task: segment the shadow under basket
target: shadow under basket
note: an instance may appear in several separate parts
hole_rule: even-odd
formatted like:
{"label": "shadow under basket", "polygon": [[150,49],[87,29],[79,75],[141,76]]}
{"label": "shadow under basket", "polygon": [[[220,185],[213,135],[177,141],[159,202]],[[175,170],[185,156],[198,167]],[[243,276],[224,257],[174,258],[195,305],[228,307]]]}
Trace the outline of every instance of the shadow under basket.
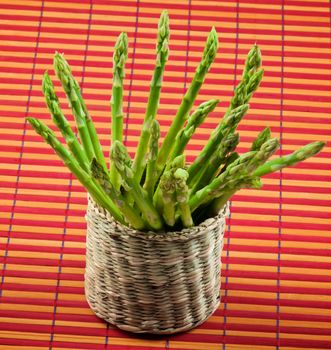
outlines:
{"label": "shadow under basket", "polygon": [[96,315],[123,330],[136,333],[171,334],[191,329],[203,323],[218,308],[220,301],[220,283],[221,255],[227,210],[226,208],[217,216],[206,220],[197,226],[179,231],[162,233],[142,232],[128,228],[114,221],[108,213],[89,199],[87,214],[87,241],[85,283],[85,292],[88,303]]}

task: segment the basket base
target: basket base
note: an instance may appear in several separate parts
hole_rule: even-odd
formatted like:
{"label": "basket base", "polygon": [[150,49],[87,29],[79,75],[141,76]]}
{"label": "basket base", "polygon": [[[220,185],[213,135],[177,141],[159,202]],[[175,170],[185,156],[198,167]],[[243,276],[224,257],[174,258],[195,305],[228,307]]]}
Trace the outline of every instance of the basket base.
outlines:
{"label": "basket base", "polygon": [[187,324],[179,328],[167,328],[163,330],[159,329],[148,329],[148,330],[136,327],[122,323],[116,323],[112,320],[106,318],[98,312],[98,311],[90,301],[88,297],[85,292],[86,299],[89,306],[96,316],[121,330],[128,332],[134,333],[147,334],[166,335],[179,333],[183,332],[188,331],[197,327],[202,324],[209,319],[218,308],[220,304],[220,297],[218,298],[216,303],[214,306],[213,310],[202,319],[197,322]]}

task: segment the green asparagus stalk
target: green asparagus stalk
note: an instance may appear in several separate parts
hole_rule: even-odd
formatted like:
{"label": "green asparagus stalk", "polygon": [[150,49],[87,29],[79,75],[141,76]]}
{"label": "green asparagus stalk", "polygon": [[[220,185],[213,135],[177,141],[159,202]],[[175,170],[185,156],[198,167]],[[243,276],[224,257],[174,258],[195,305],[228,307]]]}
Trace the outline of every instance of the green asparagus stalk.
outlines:
{"label": "green asparagus stalk", "polygon": [[250,99],[258,87],[262,79],[263,75],[263,70],[258,70],[261,66],[262,61],[261,54],[259,47],[255,44],[248,54],[246,59],[241,82],[238,85],[235,89],[234,95],[231,100],[230,105],[226,113],[226,114],[230,114],[231,110],[249,102]]}
{"label": "green asparagus stalk", "polygon": [[175,203],[175,182],[173,176],[173,172],[167,169],[163,174],[160,180],[160,189],[159,193],[161,193],[160,197],[161,201],[158,205],[158,211],[162,211],[164,220],[167,225],[171,227],[175,225],[175,214],[176,210]]}
{"label": "green asparagus stalk", "polygon": [[133,172],[131,168],[131,160],[126,148],[120,141],[116,141],[112,144],[111,151],[111,158],[118,171],[122,178],[123,184],[125,189],[131,193],[137,206],[142,213],[148,224],[153,230],[158,231],[162,230],[163,226],[163,222],[161,217],[154,207],[151,201],[148,197],[146,193],[135,178]]}
{"label": "green asparagus stalk", "polygon": [[[158,109],[165,65],[168,59],[169,52],[169,48],[168,46],[170,33],[168,12],[163,10],[158,25],[158,31],[156,51],[156,63],[152,79],[150,83],[150,91],[145,114],[145,122],[155,118]],[[150,136],[149,129],[146,129],[142,131],[137,148],[136,154],[133,165],[136,180],[140,182],[146,163],[146,159],[147,148]]]}
{"label": "green asparagus stalk", "polygon": [[114,187],[110,181],[108,173],[104,170],[102,166],[99,164],[95,158],[93,158],[91,164],[91,173],[96,182],[101,186],[104,191],[112,200],[117,206],[123,214],[125,219],[129,225],[138,230],[145,230],[146,226],[139,213],[133,206],[128,205],[124,198],[120,192],[116,191]]}
{"label": "green asparagus stalk", "polygon": [[222,195],[220,197],[216,198],[214,202],[212,202],[212,205],[210,210],[209,208],[209,213],[213,215],[217,215],[219,212],[225,205],[228,201],[235,193],[241,189],[246,188],[253,188],[258,189],[262,187],[262,183],[259,177],[257,177],[246,175],[248,176],[241,178],[236,184],[235,182],[233,186],[228,186],[222,191]]}
{"label": "green asparagus stalk", "polygon": [[[255,178],[260,177],[253,172],[276,152],[279,147],[279,140],[275,138],[266,140],[258,149],[250,152],[255,152],[254,156],[246,165],[245,169],[239,170],[238,174],[242,173],[247,174]],[[223,208],[226,203],[239,189],[243,188],[240,182],[237,187],[232,187],[231,189],[227,189],[224,193],[213,201],[211,205],[212,211],[215,214],[219,212]]]}
{"label": "green asparagus stalk", "polygon": [[198,208],[202,204],[209,202],[213,199],[219,197],[224,193],[224,189],[231,188],[236,188],[240,183],[244,181],[248,181],[245,176],[249,175],[245,170],[248,165],[251,161],[256,155],[257,151],[251,151],[242,155],[235,161],[222,173],[217,177],[209,184],[198,191],[192,195],[189,201],[189,204],[192,212]]}
{"label": "green asparagus stalk", "polygon": [[319,141],[313,142],[308,144],[304,146],[292,153],[285,156],[273,159],[261,165],[255,170],[253,174],[260,177],[265,175],[279,170],[285,167],[291,166],[296,164],[319,153],[325,145],[325,142]]}
{"label": "green asparagus stalk", "polygon": [[185,165],[185,155],[180,155],[171,162],[168,170],[164,171],[160,179],[160,183],[159,190],[155,192],[154,201],[159,211],[163,213],[163,217],[165,221],[168,226],[173,226],[176,220],[175,216],[176,206],[176,199],[175,195],[176,187],[176,182],[174,174],[180,168],[184,169]]}
{"label": "green asparagus stalk", "polygon": [[84,100],[83,100],[78,82],[74,78],[70,66],[63,56],[63,54],[56,53],[54,59],[54,68],[57,75],[66,94],[76,122],[79,135],[85,152],[89,161],[91,161],[94,156],[102,166],[106,169],[106,164],[100,142],[98,137],[92,120],[87,110]]}
{"label": "green asparagus stalk", "polygon": [[221,170],[220,173],[224,172],[228,166],[239,158],[239,154],[237,152],[233,152],[227,156],[225,160],[224,165]]}
{"label": "green asparagus stalk", "polygon": [[186,182],[188,178],[188,172],[182,168],[178,168],[174,173],[175,185],[175,189],[176,201],[177,201],[181,219],[184,227],[192,227],[194,224],[191,214],[190,207],[188,203],[189,199],[189,190]]}
{"label": "green asparagus stalk", "polygon": [[47,71],[43,75],[42,89],[46,102],[48,108],[51,114],[53,122],[58,128],[61,132],[70,150],[78,162],[81,167],[87,172],[89,171],[88,160],[86,155],[80,144],[77,139],[69,123],[65,117],[61,109],[58,98],[55,92],[54,86],[49,76]]}
{"label": "green asparagus stalk", "polygon": [[248,103],[251,98],[256,90],[257,90],[262,80],[264,74],[264,70],[262,69],[252,75],[251,79],[249,81],[246,86],[246,96],[245,103]]}
{"label": "green asparagus stalk", "polygon": [[77,178],[81,183],[88,191],[93,198],[98,204],[104,208],[118,221],[124,224],[125,222],[122,215],[119,210],[114,204],[109,197],[102,192],[94,182],[91,176],[85,171],[81,168],[79,164],[75,159],[70,153],[61,143],[56,137],[52,130],[48,128],[45,124],[38,120],[34,118],[27,118],[28,121],[37,133],[51,146],[58,156],[62,159],[64,163],[69,169]]}
{"label": "green asparagus stalk", "polygon": [[[111,128],[112,132],[112,142],[118,141],[123,142],[123,80],[125,75],[124,68],[128,55],[128,39],[126,33],[121,33],[118,37],[115,46],[113,57],[113,73],[112,96],[110,103],[111,104],[112,122]],[[110,163],[110,175],[111,181],[115,187],[116,190],[119,190],[121,183],[120,175],[118,173],[114,164]]]}
{"label": "green asparagus stalk", "polygon": [[249,52],[245,61],[245,64],[243,72],[242,79],[245,83],[248,83],[254,73],[261,67],[262,63],[261,51],[256,43]]}
{"label": "green asparagus stalk", "polygon": [[188,184],[191,188],[197,186],[196,184],[199,182],[203,173],[203,165],[208,163],[210,158],[216,150],[222,140],[235,128],[248,110],[249,105],[243,105],[238,107],[233,110],[229,114],[225,116],[212,133],[207,143],[201,152],[190,166],[188,169],[189,177]]}
{"label": "green asparagus stalk", "polygon": [[266,128],[262,130],[254,141],[252,145],[250,150],[252,151],[259,150],[264,143],[271,138],[271,132],[269,127],[266,127]]}
{"label": "green asparagus stalk", "polygon": [[157,177],[156,164],[158,153],[158,146],[160,135],[160,128],[159,124],[156,119],[153,119],[150,130],[149,151],[147,164],[146,171],[146,177],[144,185],[144,188],[148,194],[151,199],[153,198],[155,183],[156,185]]}
{"label": "green asparagus stalk", "polygon": [[235,149],[239,142],[239,133],[233,134],[231,133],[221,141],[220,145],[210,158],[209,163],[204,165],[202,169],[200,177],[200,181],[196,182],[194,187],[190,190],[194,193],[201,188],[205,186],[217,175],[220,170],[221,165],[227,161],[227,155]]}
{"label": "green asparagus stalk", "polygon": [[265,163],[267,160],[269,158],[277,151],[280,145],[279,146],[279,141],[277,138],[273,138],[268,140],[261,145],[260,149],[258,149],[256,154],[254,158],[247,166],[246,171],[251,174],[254,171],[261,165]]}
{"label": "green asparagus stalk", "polygon": [[203,103],[199,105],[199,106],[189,118],[186,125],[177,135],[175,142],[174,148],[170,158],[171,160],[182,154],[186,146],[191,138],[197,127],[199,127],[203,122],[210,112],[211,113],[220,101],[216,99],[214,99]]}
{"label": "green asparagus stalk", "polygon": [[204,50],[202,60],[197,68],[191,84],[184,97],[173,121],[164,140],[158,156],[157,166],[159,175],[163,170],[168,158],[172,151],[174,144],[173,140],[175,139],[178,133],[182,128],[188,116],[190,110],[193,105],[195,100],[213,61],[215,59],[218,47],[218,40],[215,28],[213,28],[209,34]]}

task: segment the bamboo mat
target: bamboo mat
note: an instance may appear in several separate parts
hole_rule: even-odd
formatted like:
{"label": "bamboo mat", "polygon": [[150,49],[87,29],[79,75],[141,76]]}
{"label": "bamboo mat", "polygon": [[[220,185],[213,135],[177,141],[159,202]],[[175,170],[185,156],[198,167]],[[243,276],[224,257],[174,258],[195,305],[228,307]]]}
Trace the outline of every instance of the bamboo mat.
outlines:
{"label": "bamboo mat", "polygon": [[[105,150],[109,150],[109,102],[111,90],[112,53],[116,37],[122,30],[129,34],[130,51],[125,82],[125,140],[131,151],[136,145],[147,99],[149,82],[154,63],[155,36],[158,17],[162,9],[168,8],[171,19],[171,52],[165,75],[158,118],[165,131],[193,74],[210,27],[214,25],[220,34],[220,51],[196,103],[212,98],[220,98],[222,102],[198,133],[189,147],[191,158],[195,156],[227,107],[235,83],[240,78],[246,53],[256,41],[261,47],[265,72],[264,82],[253,99],[250,111],[240,127],[241,137],[240,151],[247,150],[252,140],[263,127],[269,125],[282,142],[281,154],[285,154],[306,143],[317,140],[330,141],[331,127],[330,71],[330,5],[328,0],[274,0],[180,1],[132,0],[100,1],[73,0],[20,0],[8,1],[0,0],[0,172],[1,226],[0,349],[54,349],[106,349],[117,350],[150,349],[194,350],[245,349],[331,349],[331,225],[330,206],[331,168],[329,144],[320,155],[297,166],[265,178],[263,190],[243,190],[233,198],[223,254],[222,285],[222,305],[208,321],[193,331],[169,337],[139,337],[122,332],[107,325],[92,314],[84,298],[83,282],[85,245],[85,221],[86,193],[53,153],[24,121],[27,116],[39,117],[51,125],[41,92],[41,76],[47,68],[53,77],[52,60],[55,49],[64,52],[79,82]],[[66,114],[72,120],[62,92],[58,89]]]}

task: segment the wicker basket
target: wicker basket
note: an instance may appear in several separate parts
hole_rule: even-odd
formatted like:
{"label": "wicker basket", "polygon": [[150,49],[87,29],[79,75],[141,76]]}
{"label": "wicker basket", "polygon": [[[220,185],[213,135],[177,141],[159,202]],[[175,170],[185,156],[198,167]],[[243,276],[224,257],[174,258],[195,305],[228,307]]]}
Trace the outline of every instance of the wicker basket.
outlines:
{"label": "wicker basket", "polygon": [[90,306],[96,315],[124,330],[137,333],[169,334],[184,331],[195,327],[204,322],[218,307],[220,300],[220,261],[225,223],[226,209],[216,217],[206,220],[198,226],[178,232],[170,232],[162,234],[141,232],[127,228],[115,222],[105,211],[89,200],[86,218],[87,222],[87,248],[85,282],[85,293]]}

